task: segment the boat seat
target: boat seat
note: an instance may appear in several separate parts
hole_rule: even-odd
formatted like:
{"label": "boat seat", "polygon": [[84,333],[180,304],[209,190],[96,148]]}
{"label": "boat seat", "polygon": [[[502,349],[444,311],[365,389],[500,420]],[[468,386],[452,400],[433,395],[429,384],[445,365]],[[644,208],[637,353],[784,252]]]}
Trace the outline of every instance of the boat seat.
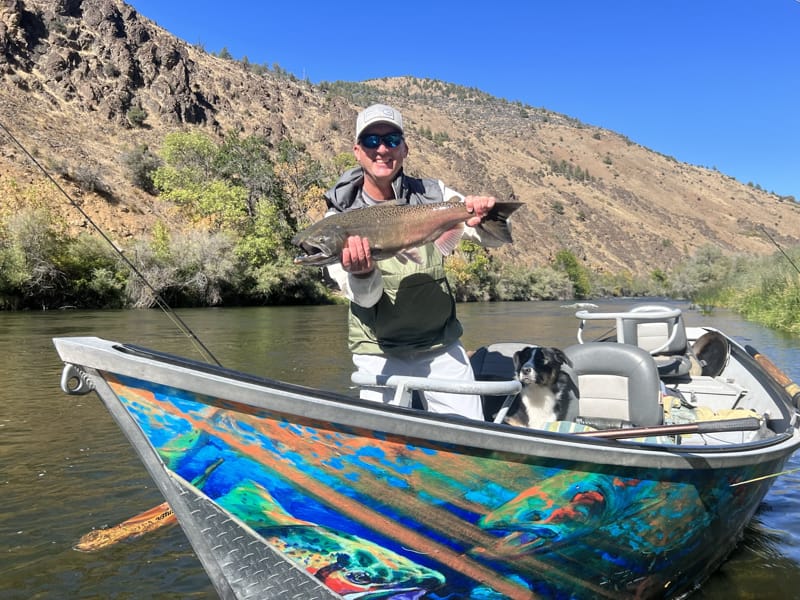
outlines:
{"label": "boat seat", "polygon": [[579,391],[578,406],[572,408],[567,418],[600,428],[631,426],[642,427],[661,425],[663,421],[663,409],[661,403],[661,383],[655,361],[646,350],[630,344],[611,344],[603,342],[588,342],[567,347],[564,351],[573,364],[572,374]]}
{"label": "boat seat", "polygon": [[635,345],[649,352],[656,362],[660,376],[665,379],[681,379],[693,374],[700,374],[701,368],[688,343],[681,310],[660,305],[641,305],[625,312],[602,313],[583,310],[576,312],[576,317],[581,321],[578,331],[578,341],[583,344],[583,329],[588,321],[614,320],[615,324],[615,334],[603,340]]}
{"label": "boat seat", "polygon": [[647,351],[654,357],[660,376],[667,378],[684,377],[690,374],[692,367],[691,351],[688,344],[684,322],[681,314],[656,320],[643,320],[639,318],[646,313],[664,313],[671,310],[669,307],[657,305],[640,305],[629,311],[630,317],[622,318],[622,326],[625,342],[636,345]]}
{"label": "boat seat", "polygon": [[[514,353],[528,346],[535,346],[535,344],[516,342],[501,342],[481,347],[470,356],[470,360],[476,381],[506,381],[514,379],[516,375],[513,359]],[[506,400],[506,396],[482,396],[482,402],[485,420],[492,421]]]}

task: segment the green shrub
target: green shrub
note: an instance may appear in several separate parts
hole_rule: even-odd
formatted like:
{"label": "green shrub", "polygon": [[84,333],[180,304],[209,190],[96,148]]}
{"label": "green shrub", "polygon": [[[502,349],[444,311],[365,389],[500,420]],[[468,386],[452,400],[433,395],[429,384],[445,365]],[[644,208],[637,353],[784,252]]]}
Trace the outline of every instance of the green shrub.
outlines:
{"label": "green shrub", "polygon": [[591,293],[591,284],[588,271],[578,260],[571,251],[564,249],[557,252],[555,258],[555,267],[565,273],[573,284],[575,297],[580,299],[588,298]]}
{"label": "green shrub", "polygon": [[143,127],[148,115],[146,110],[139,106],[135,106],[126,111],[126,118],[129,124],[133,127],[138,128]]}
{"label": "green shrub", "polygon": [[127,152],[122,157],[123,163],[126,168],[130,182],[135,186],[151,194],[155,194],[156,190],[153,179],[153,174],[161,165],[161,161],[155,154],[151,152],[147,145],[142,144]]}

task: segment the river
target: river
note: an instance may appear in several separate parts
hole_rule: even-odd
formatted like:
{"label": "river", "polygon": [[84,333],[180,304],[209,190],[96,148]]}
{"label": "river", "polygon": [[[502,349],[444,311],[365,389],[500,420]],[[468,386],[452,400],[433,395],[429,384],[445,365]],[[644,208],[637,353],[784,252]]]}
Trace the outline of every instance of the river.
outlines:
{"label": "river", "polygon": [[[179,526],[170,527],[95,553],[79,553],[72,548],[81,535],[95,528],[113,525],[163,501],[129,445],[95,395],[67,396],[58,387],[62,365],[52,345],[52,337],[90,335],[136,344],[201,360],[199,352],[162,310],[141,311],[55,311],[36,313],[0,313],[0,599],[66,599],[213,598],[217,596]],[[345,344],[346,308],[341,306],[181,310],[178,314],[222,365],[243,371],[349,393],[351,364]],[[778,478],[740,545],[725,565],[691,599],[800,599],[800,525],[793,512],[800,507],[800,472]],[[471,348],[493,341],[525,341],[562,347],[574,343],[578,324],[573,310],[551,302],[529,303],[484,303],[459,305],[459,315],[465,327],[464,346]],[[684,310],[687,325],[707,323],[718,327],[765,353],[795,381],[800,381],[800,338],[783,335],[746,322],[723,310],[705,318],[696,311]],[[628,310],[629,301],[597,302],[603,311]],[[786,468],[800,470],[800,456],[794,456]]]}

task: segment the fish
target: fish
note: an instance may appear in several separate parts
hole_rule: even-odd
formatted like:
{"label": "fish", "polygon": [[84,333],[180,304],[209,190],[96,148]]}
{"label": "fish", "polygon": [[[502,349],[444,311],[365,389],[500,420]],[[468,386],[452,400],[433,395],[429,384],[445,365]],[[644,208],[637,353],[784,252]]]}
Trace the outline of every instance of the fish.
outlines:
{"label": "fish", "polygon": [[557,474],[522,492],[515,498],[479,519],[479,527],[502,535],[494,551],[512,555],[540,551],[573,541],[602,529],[613,533],[614,540],[656,557],[667,556],[677,548],[687,549],[710,522],[708,512],[694,485],[654,480],[625,479],[603,474],[574,471]]}
{"label": "fish", "polygon": [[[336,213],[320,220],[295,235],[291,242],[305,253],[294,258],[294,264],[310,266],[323,266],[339,262],[347,237],[357,235],[368,239],[373,260],[380,261],[411,252],[418,247],[432,242],[443,256],[450,255],[462,237],[466,221],[476,215],[469,212],[463,202],[456,200],[438,203],[409,205],[394,200],[384,202],[361,209]],[[481,224],[481,230],[502,243],[512,243],[509,221],[511,214],[522,206],[523,202],[496,202]]]}
{"label": "fish", "polygon": [[426,567],[375,543],[355,535],[299,519],[290,514],[264,486],[252,480],[244,480],[216,500],[220,506],[239,517],[258,532],[271,547],[279,551],[340,596],[348,600],[415,600],[440,587],[446,582],[444,575],[433,569]]}

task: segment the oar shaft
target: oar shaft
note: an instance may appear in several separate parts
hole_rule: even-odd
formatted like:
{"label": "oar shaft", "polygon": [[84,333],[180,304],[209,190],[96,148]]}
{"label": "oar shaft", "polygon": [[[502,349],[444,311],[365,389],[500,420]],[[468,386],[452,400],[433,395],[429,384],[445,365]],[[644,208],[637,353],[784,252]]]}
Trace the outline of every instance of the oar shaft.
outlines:
{"label": "oar shaft", "polygon": [[712,421],[701,421],[692,423],[646,427],[638,427],[580,432],[575,434],[578,435],[608,439],[619,439],[696,433],[701,434],[711,434],[735,431],[751,431],[758,430],[761,426],[760,420],[754,417]]}
{"label": "oar shaft", "polygon": [[791,398],[793,403],[796,408],[800,408],[800,386],[796,383],[785,373],[780,369],[767,357],[762,354],[752,346],[747,345],[745,348],[749,354],[753,357],[769,376],[773,378],[776,382],[784,388]]}

